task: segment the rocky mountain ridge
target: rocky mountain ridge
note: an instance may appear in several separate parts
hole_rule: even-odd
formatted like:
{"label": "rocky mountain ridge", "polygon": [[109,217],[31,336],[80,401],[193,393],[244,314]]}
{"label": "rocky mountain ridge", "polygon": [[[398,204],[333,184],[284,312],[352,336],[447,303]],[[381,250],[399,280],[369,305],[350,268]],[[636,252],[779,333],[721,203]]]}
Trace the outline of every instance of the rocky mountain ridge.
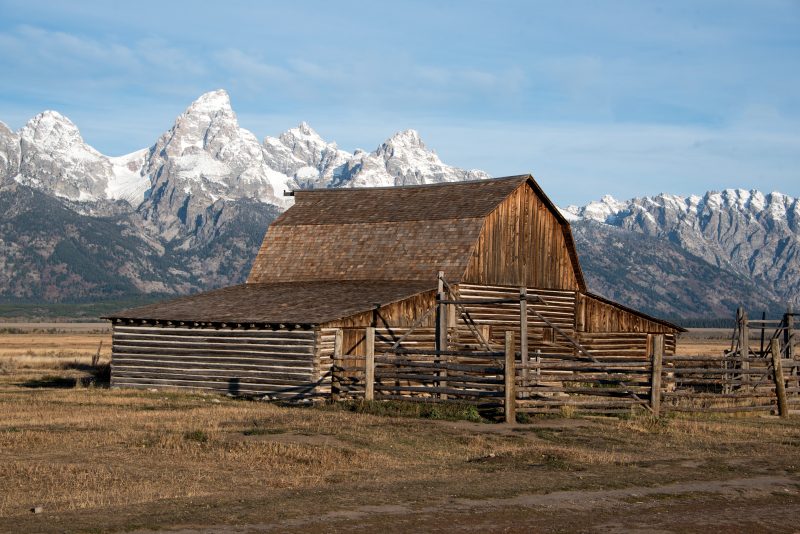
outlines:
{"label": "rocky mountain ridge", "polygon": [[[4,282],[0,300],[58,301],[117,297],[130,294],[182,294],[243,281],[269,222],[292,202],[282,191],[296,188],[389,186],[489,178],[485,172],[452,168],[427,148],[415,130],[399,131],[371,152],[348,152],[323,139],[306,123],[260,142],[254,134],[240,127],[226,92],[216,91],[201,96],[149,147],[121,157],[107,157],[85,143],[76,125],[55,111],[43,112],[15,133],[0,122],[0,203],[7,208],[0,220],[0,281]],[[571,220],[590,289],[650,312],[674,317],[727,315],[736,302],[760,309],[781,307],[787,301],[796,302],[800,284],[799,200],[779,193],[764,194],[757,191],[728,190],[686,197],[665,194],[622,201],[607,197],[582,207],[571,206],[561,211]]]}
{"label": "rocky mountain ridge", "polygon": [[756,190],[729,189],[722,191],[710,191],[701,196],[695,195],[684,197],[666,194],[620,201],[608,196],[582,207],[571,206],[562,211],[573,221],[593,221],[669,242],[715,267],[742,275],[752,280],[765,295],[771,294],[780,301],[800,304],[800,199],[777,192],[766,194]]}

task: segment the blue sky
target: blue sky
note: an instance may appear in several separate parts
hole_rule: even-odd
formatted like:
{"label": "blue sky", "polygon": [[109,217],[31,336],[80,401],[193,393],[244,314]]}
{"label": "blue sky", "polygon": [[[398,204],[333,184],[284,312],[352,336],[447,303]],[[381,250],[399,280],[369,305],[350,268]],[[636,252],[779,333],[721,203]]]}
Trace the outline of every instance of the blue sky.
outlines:
{"label": "blue sky", "polygon": [[665,192],[687,194],[737,186],[800,195],[800,1],[706,2],[487,2],[262,2],[49,2],[0,0],[0,120],[15,129],[44,109],[56,109],[76,122],[88,142],[104,153],[115,156],[150,145],[197,96],[211,89],[226,88],[243,127],[260,137],[277,134],[305,119],[324,137],[347,149],[372,149],[398,129],[415,128],[445,162],[467,168],[479,168],[498,176],[532,172],[557,204],[583,203],[607,193],[620,198]]}

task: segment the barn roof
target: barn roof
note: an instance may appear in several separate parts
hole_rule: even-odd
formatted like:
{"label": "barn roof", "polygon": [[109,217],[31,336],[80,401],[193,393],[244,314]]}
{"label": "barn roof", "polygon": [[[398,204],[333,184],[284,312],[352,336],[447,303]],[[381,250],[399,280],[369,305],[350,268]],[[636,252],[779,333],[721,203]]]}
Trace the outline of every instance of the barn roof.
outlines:
{"label": "barn roof", "polygon": [[296,204],[275,220],[272,226],[286,226],[369,223],[481,218],[485,217],[520,185],[529,179],[529,174],[508,177],[482,180],[406,186],[299,190],[294,192]]}
{"label": "barn roof", "polygon": [[243,284],[121,311],[104,318],[109,319],[127,319],[187,322],[281,324],[320,324],[374,309],[378,305],[386,305],[436,288],[436,279],[425,282],[369,281],[318,282],[295,282]]}
{"label": "barn roof", "polygon": [[460,282],[466,270],[487,216],[522,184],[528,183],[561,225],[576,278],[580,287],[586,288],[568,222],[529,174],[502,178],[415,186],[305,190],[295,191],[295,204],[271,224],[247,281],[253,283],[312,280],[429,280],[439,271],[444,271],[447,281]]}

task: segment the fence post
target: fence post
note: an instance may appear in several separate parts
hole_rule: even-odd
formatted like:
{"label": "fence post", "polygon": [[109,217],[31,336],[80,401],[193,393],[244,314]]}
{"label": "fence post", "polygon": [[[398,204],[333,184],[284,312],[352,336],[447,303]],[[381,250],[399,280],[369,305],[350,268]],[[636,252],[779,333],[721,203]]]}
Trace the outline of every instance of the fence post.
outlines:
{"label": "fence post", "polygon": [[375,364],[374,344],[375,342],[375,327],[366,327],[366,342],[365,346],[366,350],[365,355],[365,401],[374,401]]}
{"label": "fence post", "polygon": [[664,334],[657,334],[652,336],[652,343],[651,347],[652,355],[651,360],[652,366],[651,383],[650,406],[655,417],[660,417],[661,392],[662,374],[662,364],[664,349]]}
{"label": "fence post", "polygon": [[750,366],[749,362],[745,361],[749,356],[749,328],[747,314],[743,307],[740,307],[737,314],[740,322],[739,333],[739,345],[740,351],[739,356],[743,359],[740,363],[740,369],[744,372],[740,375],[742,384],[749,383],[750,381],[750,376],[749,372]]}
{"label": "fence post", "polygon": [[[529,360],[528,347],[528,325],[527,302],[527,288],[522,287],[520,290],[520,346],[521,362],[523,366],[522,372],[523,386],[526,387],[529,385],[528,381],[529,375],[528,364]],[[527,393],[523,393],[523,397],[527,397]]]}
{"label": "fence post", "polygon": [[341,367],[343,355],[342,353],[343,341],[343,333],[342,329],[336,329],[334,338],[333,359],[331,382],[331,401],[336,402],[340,400],[341,390]]}
{"label": "fence post", "polygon": [[515,383],[516,375],[515,362],[514,335],[513,331],[505,331],[505,365],[504,369],[505,395],[505,422],[509,424],[516,424],[516,404]]}
{"label": "fence post", "polygon": [[[447,326],[448,322],[447,317],[447,306],[441,302],[445,300],[444,283],[444,271],[439,271],[437,277],[438,282],[437,287],[436,336],[436,340],[437,364],[447,360],[439,353],[447,349]],[[441,380],[441,377],[446,377],[447,373],[446,369],[437,371],[440,380],[436,385],[441,388],[446,388],[447,384],[446,380]],[[447,393],[440,393],[439,398],[443,400],[447,399]]]}
{"label": "fence post", "polygon": [[783,418],[788,418],[788,410],[783,372],[782,367],[782,358],[779,340],[777,339],[771,339],[771,350],[773,365],[775,385],[778,406],[779,416]]}
{"label": "fence post", "polygon": [[[785,325],[785,330],[784,335],[785,341],[786,359],[795,360],[794,347],[794,319],[793,308],[790,303],[787,308],[787,312],[784,319]],[[797,365],[793,364],[790,373],[793,379],[792,382],[794,388],[798,388],[800,384],[797,377]],[[795,391],[794,396],[799,395]]]}

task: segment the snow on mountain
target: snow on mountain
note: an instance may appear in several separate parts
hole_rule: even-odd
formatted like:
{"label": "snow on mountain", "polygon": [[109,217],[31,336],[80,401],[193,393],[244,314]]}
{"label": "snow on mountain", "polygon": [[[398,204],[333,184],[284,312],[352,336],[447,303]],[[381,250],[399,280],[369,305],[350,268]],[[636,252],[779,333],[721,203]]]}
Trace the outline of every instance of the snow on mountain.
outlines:
{"label": "snow on mountain", "polygon": [[21,161],[19,174],[17,179],[20,183],[50,192],[60,197],[75,201],[96,201],[104,197],[109,181],[113,181],[113,173],[111,164],[107,158],[84,142],[77,127],[68,119],[55,111],[46,111],[31,119],[19,132]]}
{"label": "snow on mountain", "polygon": [[108,183],[105,194],[108,199],[121,199],[126,201],[133,207],[139,206],[148,196],[151,185],[150,177],[144,173],[144,165],[150,149],[142,149],[124,156],[109,158],[112,168],[114,179]]}
{"label": "snow on mountain", "polygon": [[409,185],[484,179],[491,177],[487,173],[477,170],[463,170],[444,164],[436,154],[425,146],[416,130],[405,130],[395,134],[371,153],[357,151],[346,165],[339,178],[332,185],[336,187],[363,187]]}
{"label": "snow on mountain", "polygon": [[800,290],[800,200],[777,192],[766,194],[756,190],[729,189],[719,192],[711,191],[702,196],[691,195],[686,197],[664,194],[651,197],[636,198],[621,202],[607,196],[581,207],[570,206],[566,211],[576,220],[592,220],[651,236],[666,239],[713,265],[747,275],[788,300],[798,301]]}
{"label": "snow on mountain", "polygon": [[141,156],[140,152],[121,158],[109,158],[85,143],[76,125],[67,118],[55,111],[46,111],[32,118],[18,133],[11,132],[5,125],[0,123],[0,178],[12,178],[20,183],[71,201],[84,202],[123,199],[135,206],[143,200],[145,191],[149,188],[149,178],[136,175],[136,168],[130,161]]}
{"label": "snow on mountain", "polygon": [[340,174],[343,167],[354,155],[339,149],[336,143],[329,143],[324,140],[306,123],[302,121],[300,125],[285,132],[278,137],[265,137],[263,144],[266,160],[272,168],[293,178],[299,187],[303,188],[318,187],[326,187]]}
{"label": "snow on mountain", "polygon": [[237,118],[231,107],[228,94],[222,90],[204,94],[188,107],[186,111],[177,118],[172,128],[161,136],[152,148],[145,164],[145,172],[152,177],[154,190],[168,181],[173,189],[181,189],[203,200],[230,199],[247,197],[279,205],[285,204],[282,193],[293,185],[287,176],[269,167],[266,163],[263,150],[255,135],[245,129],[239,127]]}

